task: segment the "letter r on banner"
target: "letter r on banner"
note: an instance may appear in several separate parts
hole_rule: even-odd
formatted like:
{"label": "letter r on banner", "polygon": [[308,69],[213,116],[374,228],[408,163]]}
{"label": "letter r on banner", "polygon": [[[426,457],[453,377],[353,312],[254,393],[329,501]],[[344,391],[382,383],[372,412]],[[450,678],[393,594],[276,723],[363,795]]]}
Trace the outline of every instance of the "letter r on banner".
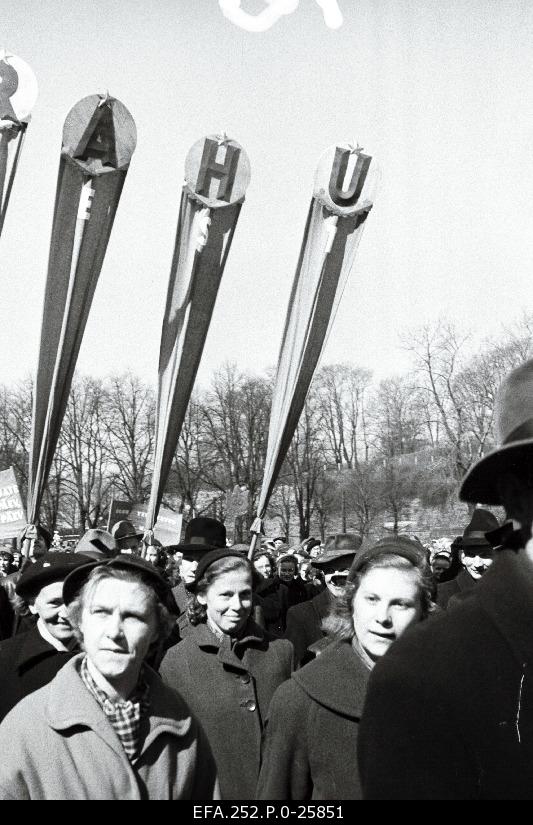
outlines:
{"label": "letter r on banner", "polygon": [[345,207],[354,205],[360,197],[367,175],[372,157],[359,153],[357,155],[357,159],[350,184],[346,190],[344,187],[344,183],[349,161],[352,154],[350,150],[339,147],[336,148],[329,185],[329,192],[332,202],[340,207]]}
{"label": "letter r on banner", "polygon": [[204,197],[209,198],[210,185],[213,178],[219,179],[219,185],[216,197],[219,200],[230,201],[235,176],[240,153],[240,147],[229,144],[225,144],[225,158],[223,163],[217,162],[217,155],[219,148],[217,141],[206,137],[197,182],[196,193]]}

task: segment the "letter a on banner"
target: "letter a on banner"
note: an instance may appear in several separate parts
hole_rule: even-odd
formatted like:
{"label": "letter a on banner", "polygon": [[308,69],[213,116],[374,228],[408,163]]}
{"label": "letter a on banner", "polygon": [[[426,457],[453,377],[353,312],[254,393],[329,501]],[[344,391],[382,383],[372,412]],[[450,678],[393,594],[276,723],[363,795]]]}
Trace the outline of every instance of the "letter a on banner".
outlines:
{"label": "letter a on banner", "polygon": [[39,360],[34,396],[28,491],[28,521],[31,526],[38,523],[40,506],[66,407],[75,366],[122,190],[136,142],[136,128],[130,113],[122,103],[106,94],[89,96],[78,102],[69,113],[64,125],[43,314]]}

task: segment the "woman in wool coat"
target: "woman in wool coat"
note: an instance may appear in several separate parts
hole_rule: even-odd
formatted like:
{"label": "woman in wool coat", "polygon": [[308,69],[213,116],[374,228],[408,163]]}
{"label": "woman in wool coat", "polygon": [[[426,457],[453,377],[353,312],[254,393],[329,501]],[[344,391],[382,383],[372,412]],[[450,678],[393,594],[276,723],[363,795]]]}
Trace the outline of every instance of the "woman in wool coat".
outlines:
{"label": "woman in wool coat", "polygon": [[254,799],[260,764],[261,737],[271,698],[280,684],[290,677],[293,665],[293,647],[287,640],[274,639],[251,620],[252,600],[252,568],[250,562],[238,552],[220,549],[209,552],[200,559],[193,588],[194,597],[189,607],[190,634],[166,654],[159,671],[164,681],[181,695],[199,720],[208,737],[215,759],[223,799]]}
{"label": "woman in wool coat", "polygon": [[298,671],[277,690],[270,707],[262,767],[256,792],[259,799],[301,800],[322,799],[361,799],[362,795],[357,766],[357,737],[369,676],[374,664],[409,626],[425,618],[433,606],[430,598],[432,583],[431,572],[417,545],[408,539],[386,538],[360,555],[352,568],[353,582],[346,585],[344,597],[337,601],[324,625],[333,641],[317,658]]}

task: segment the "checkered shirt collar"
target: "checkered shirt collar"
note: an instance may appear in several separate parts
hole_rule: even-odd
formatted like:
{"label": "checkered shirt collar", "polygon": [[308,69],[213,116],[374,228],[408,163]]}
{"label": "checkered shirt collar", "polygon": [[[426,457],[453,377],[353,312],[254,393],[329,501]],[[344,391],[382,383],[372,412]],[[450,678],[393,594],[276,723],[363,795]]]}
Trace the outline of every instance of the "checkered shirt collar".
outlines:
{"label": "checkered shirt collar", "polygon": [[105,692],[101,690],[95,682],[89,671],[87,663],[87,656],[82,661],[80,675],[86,687],[96,700],[113,727],[124,749],[129,761],[133,764],[138,756],[141,748],[141,723],[149,708],[149,686],[145,679],[142,670],[137,686],[130,699],[116,703],[112,702]]}

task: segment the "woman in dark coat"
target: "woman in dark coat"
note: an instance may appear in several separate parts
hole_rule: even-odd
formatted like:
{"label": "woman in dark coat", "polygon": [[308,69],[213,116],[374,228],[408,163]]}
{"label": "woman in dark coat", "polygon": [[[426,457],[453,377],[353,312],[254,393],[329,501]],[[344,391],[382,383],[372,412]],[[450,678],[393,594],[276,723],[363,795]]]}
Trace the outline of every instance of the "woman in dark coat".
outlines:
{"label": "woman in dark coat", "polygon": [[293,666],[293,648],[289,641],[272,638],[250,618],[252,607],[252,568],[250,562],[239,553],[221,549],[206,553],[199,562],[193,589],[194,597],[189,607],[190,634],[167,653],[159,670],[165,682],[180,693],[202,725],[208,737],[216,762],[222,797],[228,799],[254,799],[260,764],[261,737],[271,698],[280,684],[290,677]]}
{"label": "woman in dark coat", "polygon": [[270,707],[262,766],[257,793],[259,799],[307,800],[316,799],[362,799],[357,767],[357,736],[370,672],[374,664],[410,625],[426,617],[432,606],[430,596],[432,584],[431,573],[416,544],[408,539],[383,539],[361,555],[353,567],[354,582],[346,585],[344,598],[339,600],[325,624],[333,642],[314,660],[298,671],[277,690]]}

